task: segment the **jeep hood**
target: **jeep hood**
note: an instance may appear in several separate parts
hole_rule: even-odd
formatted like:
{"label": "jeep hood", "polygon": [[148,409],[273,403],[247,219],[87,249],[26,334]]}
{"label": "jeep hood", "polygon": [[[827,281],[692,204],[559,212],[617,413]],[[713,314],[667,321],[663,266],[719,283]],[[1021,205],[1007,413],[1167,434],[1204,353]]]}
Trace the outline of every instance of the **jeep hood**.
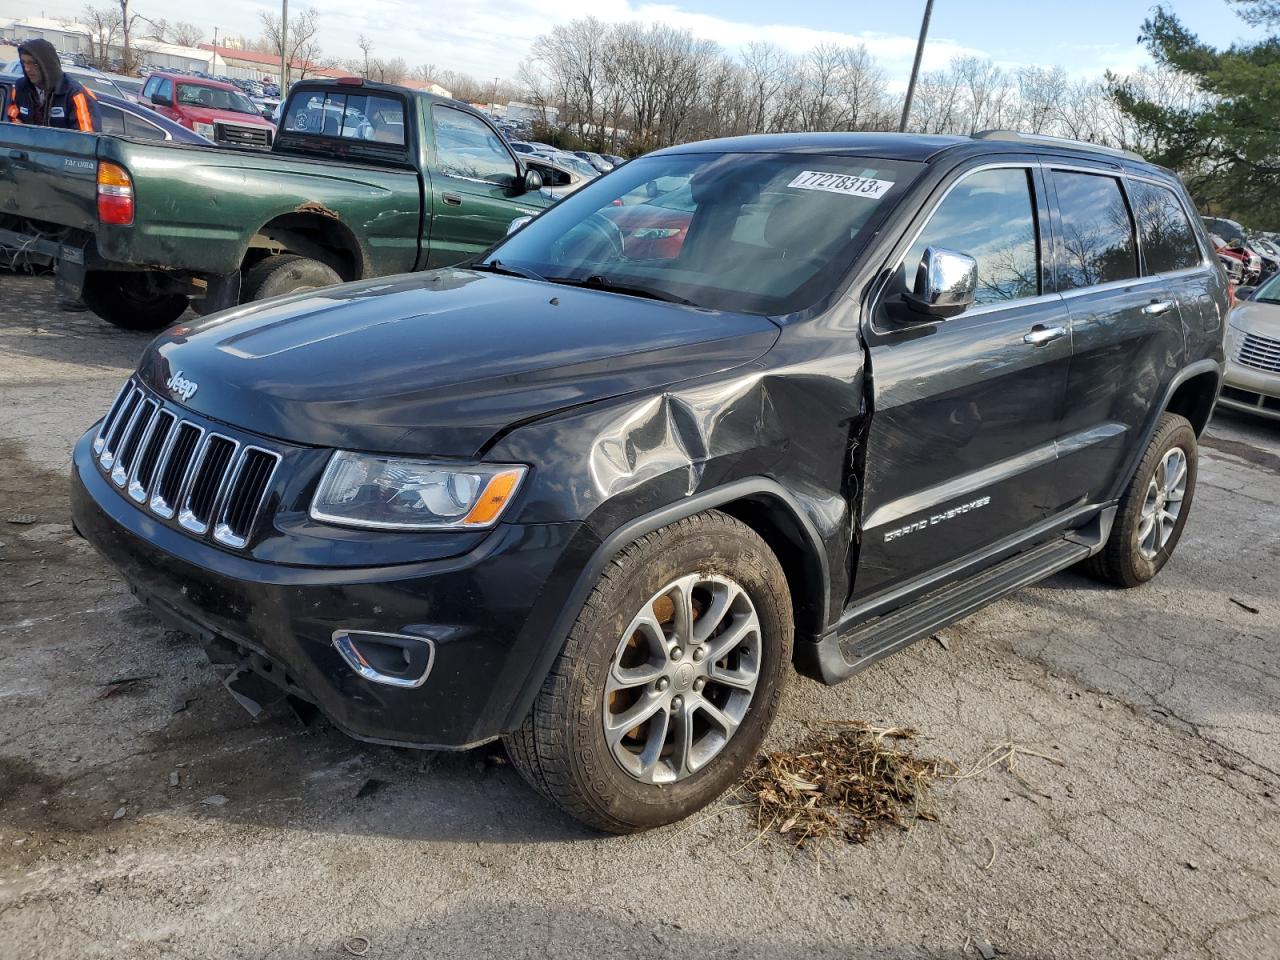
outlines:
{"label": "jeep hood", "polygon": [[576,406],[730,369],[759,357],[775,342],[779,329],[768,318],[698,309],[633,297],[459,269],[451,269],[351,284],[292,296],[168,329],[145,350],[138,373],[153,390],[200,414],[269,437],[300,444],[380,452],[465,457],[475,456],[504,428]]}

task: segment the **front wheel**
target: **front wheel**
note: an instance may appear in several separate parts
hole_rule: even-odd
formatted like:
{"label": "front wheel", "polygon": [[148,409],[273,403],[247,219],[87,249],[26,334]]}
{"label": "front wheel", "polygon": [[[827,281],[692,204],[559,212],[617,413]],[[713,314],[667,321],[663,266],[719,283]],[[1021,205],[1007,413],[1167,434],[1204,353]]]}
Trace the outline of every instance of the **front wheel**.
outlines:
{"label": "front wheel", "polygon": [[148,331],[159,330],[175,322],[188,308],[190,302],[186,296],[165,291],[151,274],[144,272],[93,271],[85,277],[82,298],[90,310],[107,322],[122,329]]}
{"label": "front wheel", "polygon": [[774,554],[753,530],[730,516],[712,511],[680,521],[635,541],[611,561],[588,600],[523,726],[504,740],[513,763],[531,784],[572,816],[598,829],[619,834],[677,822],[722,795],[752,759],[775,715],[791,656],[793,637],[792,605],[784,574]]}
{"label": "front wheel", "polygon": [[1189,421],[1177,414],[1163,413],[1154,435],[1118,505],[1117,517],[1109,538],[1101,551],[1084,563],[1084,571],[1096,578],[1120,587],[1133,587],[1151,580],[1166,564],[1179,541],[1190,511],[1196,484],[1198,455],[1197,438]]}

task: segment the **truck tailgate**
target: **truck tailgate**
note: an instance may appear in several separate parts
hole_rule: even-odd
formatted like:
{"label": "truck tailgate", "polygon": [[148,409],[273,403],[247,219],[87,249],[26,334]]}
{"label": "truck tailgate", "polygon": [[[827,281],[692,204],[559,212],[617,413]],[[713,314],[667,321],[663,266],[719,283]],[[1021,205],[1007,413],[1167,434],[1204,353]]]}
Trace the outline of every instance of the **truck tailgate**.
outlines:
{"label": "truck tailgate", "polygon": [[98,136],[53,128],[0,123],[0,213],[49,222],[63,226],[92,230],[97,226],[96,176]]}

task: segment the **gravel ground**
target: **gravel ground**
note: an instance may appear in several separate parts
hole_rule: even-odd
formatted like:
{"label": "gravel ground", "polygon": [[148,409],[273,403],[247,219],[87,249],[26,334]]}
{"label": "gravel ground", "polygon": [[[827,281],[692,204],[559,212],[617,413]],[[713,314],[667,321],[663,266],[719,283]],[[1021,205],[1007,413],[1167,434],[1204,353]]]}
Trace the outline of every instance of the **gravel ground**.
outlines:
{"label": "gravel ground", "polygon": [[[305,729],[283,711],[252,720],[227,696],[192,641],[157,624],[68,525],[65,479],[72,441],[104,411],[147,339],[110,328],[90,314],[58,312],[48,280],[0,275],[0,865],[0,923],[6,956],[54,958],[247,958],[374,957],[825,957],[1280,957],[1280,590],[1280,425],[1220,414],[1203,442],[1199,494],[1177,557],[1152,585],[1120,593],[1065,573],[979,613],[835,689],[794,677],[768,746],[782,749],[831,719],[917,727],[919,752],[968,764],[1009,741],[1057,759],[1021,756],[1017,777],[1000,768],[938,789],[940,822],[878,832],[867,845],[794,849],[776,837],[758,836],[750,814],[725,802],[680,825],[621,840],[588,834],[528,790],[496,749],[438,755],[359,745],[322,724]],[[104,697],[114,678],[145,677]]]}

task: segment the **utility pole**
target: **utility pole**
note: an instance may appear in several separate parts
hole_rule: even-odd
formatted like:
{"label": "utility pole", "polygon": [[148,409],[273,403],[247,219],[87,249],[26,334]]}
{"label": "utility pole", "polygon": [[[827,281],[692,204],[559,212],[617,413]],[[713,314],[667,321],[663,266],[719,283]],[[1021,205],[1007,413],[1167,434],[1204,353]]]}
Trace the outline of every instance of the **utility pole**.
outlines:
{"label": "utility pole", "polygon": [[899,127],[899,132],[905,132],[908,122],[929,26],[933,4],[933,0],[926,0],[926,4],[919,35],[918,42]]}
{"label": "utility pole", "polygon": [[281,70],[279,86],[280,96],[283,101],[286,93],[288,58],[287,50],[288,26],[287,22],[288,10],[288,0],[282,0],[281,47]]}

